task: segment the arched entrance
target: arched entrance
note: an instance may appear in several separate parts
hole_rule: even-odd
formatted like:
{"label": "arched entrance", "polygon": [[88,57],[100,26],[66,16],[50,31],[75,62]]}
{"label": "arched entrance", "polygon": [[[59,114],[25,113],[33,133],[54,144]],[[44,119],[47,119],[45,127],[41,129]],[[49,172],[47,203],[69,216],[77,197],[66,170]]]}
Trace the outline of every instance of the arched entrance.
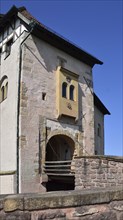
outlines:
{"label": "arched entrance", "polygon": [[75,146],[74,141],[69,137],[68,136],[59,134],[60,135],[56,135],[52,137],[51,137],[47,144],[46,149],[46,161],[61,161],[72,160],[74,152]]}
{"label": "arched entrance", "polygon": [[75,148],[75,144],[74,140],[70,137],[66,135],[62,134],[58,134],[53,136],[49,139],[49,140],[46,147],[46,157],[45,162],[46,160],[45,166],[45,170],[48,176],[48,181],[46,186],[47,190],[47,191],[66,190],[73,190],[74,188],[74,173],[71,172],[71,164],[73,157]]}

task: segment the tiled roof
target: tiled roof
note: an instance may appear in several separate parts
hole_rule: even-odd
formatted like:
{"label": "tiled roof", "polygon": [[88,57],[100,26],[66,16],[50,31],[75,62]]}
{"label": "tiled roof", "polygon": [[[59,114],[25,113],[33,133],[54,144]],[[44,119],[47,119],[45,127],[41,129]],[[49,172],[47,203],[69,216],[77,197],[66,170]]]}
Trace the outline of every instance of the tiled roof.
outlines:
{"label": "tiled roof", "polygon": [[25,7],[21,7],[17,9],[19,10],[19,12],[25,17],[29,20],[31,20],[29,21],[33,20],[37,23],[43,27],[46,27],[41,23],[28,12]]}

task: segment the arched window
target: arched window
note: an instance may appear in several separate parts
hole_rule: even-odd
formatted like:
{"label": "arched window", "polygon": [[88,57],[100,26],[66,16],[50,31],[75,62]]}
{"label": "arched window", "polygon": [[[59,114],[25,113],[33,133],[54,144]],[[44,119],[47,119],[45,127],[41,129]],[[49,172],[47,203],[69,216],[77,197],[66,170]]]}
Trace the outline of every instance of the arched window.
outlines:
{"label": "arched window", "polygon": [[2,102],[5,98],[5,88],[6,87],[2,86],[1,91],[1,100]]}
{"label": "arched window", "polygon": [[8,89],[8,81],[6,84],[6,89],[5,87],[6,93],[6,97],[7,99]]}
{"label": "arched window", "polygon": [[74,86],[72,85],[70,85],[70,100],[74,100]]}
{"label": "arched window", "polygon": [[2,102],[7,98],[8,90],[8,77],[7,76],[3,76],[1,80],[0,81],[0,102]]}
{"label": "arched window", "polygon": [[65,82],[63,82],[62,87],[62,97],[67,98],[67,83]]}

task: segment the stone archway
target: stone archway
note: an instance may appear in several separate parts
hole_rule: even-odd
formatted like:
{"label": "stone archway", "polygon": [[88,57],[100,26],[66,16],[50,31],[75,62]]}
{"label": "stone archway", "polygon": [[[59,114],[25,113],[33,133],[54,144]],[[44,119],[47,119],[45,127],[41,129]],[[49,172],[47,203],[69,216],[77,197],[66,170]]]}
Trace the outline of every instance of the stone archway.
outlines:
{"label": "stone archway", "polygon": [[52,136],[48,141],[46,148],[46,159],[44,160],[49,161],[61,161],[72,160],[74,154],[75,146],[75,142],[68,136],[64,134],[59,134]]}
{"label": "stone archway", "polygon": [[46,174],[47,172],[48,178],[48,182],[46,183],[46,187],[47,191],[66,190],[74,190],[74,174],[71,169],[71,165],[75,149],[75,143],[73,139],[65,134],[58,133],[49,137],[48,140],[46,147],[45,169]]}

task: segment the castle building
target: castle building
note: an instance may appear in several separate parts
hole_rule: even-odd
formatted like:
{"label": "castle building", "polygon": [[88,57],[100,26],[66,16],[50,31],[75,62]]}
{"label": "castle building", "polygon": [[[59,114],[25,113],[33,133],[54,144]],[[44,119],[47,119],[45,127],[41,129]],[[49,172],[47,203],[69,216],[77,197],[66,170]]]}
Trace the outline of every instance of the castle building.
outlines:
{"label": "castle building", "polygon": [[104,105],[96,95],[93,89],[93,82],[92,69],[95,64],[103,65],[103,63],[77,46],[65,39],[46,27],[38,21],[27,11],[25,7],[17,8],[14,6],[4,15],[0,15],[0,194],[34,192],[43,192],[53,190],[70,189],[74,189],[74,157],[84,155],[104,155],[104,115],[110,114]]}

